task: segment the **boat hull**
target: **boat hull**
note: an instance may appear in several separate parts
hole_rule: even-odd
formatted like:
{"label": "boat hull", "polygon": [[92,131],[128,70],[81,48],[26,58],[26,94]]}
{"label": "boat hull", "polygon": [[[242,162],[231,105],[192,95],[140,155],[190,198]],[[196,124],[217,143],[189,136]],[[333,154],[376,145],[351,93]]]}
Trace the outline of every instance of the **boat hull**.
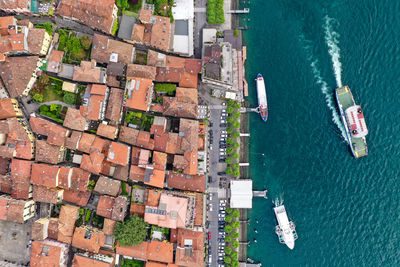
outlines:
{"label": "boat hull", "polygon": [[[368,155],[368,150],[365,137],[355,138],[351,135],[349,127],[349,123],[346,117],[345,110],[347,105],[355,105],[355,102],[350,90],[347,86],[345,86],[335,90],[335,96],[336,100],[340,113],[341,120],[343,124],[345,130],[348,143],[352,154],[355,158],[359,158]],[[348,93],[351,100],[349,103],[343,103],[343,99],[342,101],[340,95],[341,94],[340,90],[346,90],[346,93]]]}
{"label": "boat hull", "polygon": [[257,90],[258,104],[258,108],[261,118],[264,122],[266,122],[268,118],[268,109],[266,92],[264,79],[263,78],[261,74],[258,74],[256,80]]}

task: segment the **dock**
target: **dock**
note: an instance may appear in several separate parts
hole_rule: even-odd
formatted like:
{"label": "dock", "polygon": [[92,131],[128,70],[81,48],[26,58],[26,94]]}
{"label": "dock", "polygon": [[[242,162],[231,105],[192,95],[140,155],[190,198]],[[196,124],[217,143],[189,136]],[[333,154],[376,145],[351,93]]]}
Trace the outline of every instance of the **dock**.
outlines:
{"label": "dock", "polygon": [[240,133],[240,137],[250,137],[250,133]]}
{"label": "dock", "polygon": [[250,166],[250,164],[248,163],[239,163],[239,166],[242,167]]}
{"label": "dock", "polygon": [[245,78],[245,62],[247,58],[247,48],[248,47],[244,46],[242,48],[242,56],[243,72],[243,84],[244,96],[248,97],[248,84]]}
{"label": "dock", "polygon": [[241,10],[230,10],[226,11],[226,13],[231,14],[247,14],[251,11],[250,10],[249,8],[245,8]]}
{"label": "dock", "polygon": [[267,199],[268,199],[267,196],[267,190],[263,190],[265,191],[253,191],[253,197],[261,197]]}

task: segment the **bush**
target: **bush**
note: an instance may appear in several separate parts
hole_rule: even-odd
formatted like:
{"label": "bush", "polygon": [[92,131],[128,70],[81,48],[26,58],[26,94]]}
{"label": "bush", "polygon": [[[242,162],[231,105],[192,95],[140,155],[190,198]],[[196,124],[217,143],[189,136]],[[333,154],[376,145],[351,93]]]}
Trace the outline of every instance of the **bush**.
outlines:
{"label": "bush", "polygon": [[207,22],[210,24],[221,24],[225,22],[223,6],[224,0],[208,0],[207,3],[207,11],[206,9]]}
{"label": "bush", "polygon": [[53,31],[52,27],[52,23],[48,22],[45,22],[47,23],[35,25],[36,28],[40,28],[45,29],[47,33],[51,36],[52,36]]}
{"label": "bush", "polygon": [[167,95],[172,96],[175,94],[176,89],[176,85],[174,84],[156,84],[155,86],[155,90],[156,92],[160,92],[167,93]]}
{"label": "bush", "polygon": [[234,31],[234,36],[237,37],[239,36],[239,31],[240,30],[236,29]]}
{"label": "bush", "polygon": [[75,105],[76,101],[76,99],[77,95],[73,93],[69,92],[65,92],[63,97],[63,101],[68,104],[73,105]]}
{"label": "bush", "polygon": [[49,110],[49,106],[47,105],[41,105],[39,109],[39,112],[48,112]]}
{"label": "bush", "polygon": [[87,223],[89,221],[91,213],[91,210],[87,210],[85,216],[85,223]]}
{"label": "bush", "polygon": [[238,252],[237,251],[233,251],[230,256],[232,259],[233,260],[237,260],[238,258]]}
{"label": "bush", "polygon": [[56,112],[58,108],[58,104],[51,104],[50,107],[50,111],[54,112],[55,111]]}
{"label": "bush", "polygon": [[225,218],[225,222],[230,223],[232,222],[232,216],[227,215]]}
{"label": "bush", "polygon": [[91,43],[91,39],[86,35],[85,35],[80,38],[80,42],[84,50],[89,50],[92,42]]}
{"label": "bush", "polygon": [[123,222],[118,222],[115,228],[114,236],[121,246],[135,246],[140,244],[146,239],[147,233],[147,228],[148,224],[142,218],[135,214]]}
{"label": "bush", "polygon": [[234,118],[231,116],[229,116],[226,121],[231,124],[234,122]]}
{"label": "bush", "polygon": [[113,26],[111,33],[112,35],[116,35],[117,32],[119,27],[119,21],[117,17],[116,19]]}
{"label": "bush", "polygon": [[230,255],[232,252],[232,248],[228,247],[226,247],[225,246],[224,251],[226,255]]}
{"label": "bush", "polygon": [[226,153],[229,155],[233,153],[233,151],[234,153],[233,148],[229,147],[226,149]]}
{"label": "bush", "polygon": [[38,103],[42,103],[43,101],[43,95],[41,94],[35,93],[37,94],[33,95],[33,100]]}

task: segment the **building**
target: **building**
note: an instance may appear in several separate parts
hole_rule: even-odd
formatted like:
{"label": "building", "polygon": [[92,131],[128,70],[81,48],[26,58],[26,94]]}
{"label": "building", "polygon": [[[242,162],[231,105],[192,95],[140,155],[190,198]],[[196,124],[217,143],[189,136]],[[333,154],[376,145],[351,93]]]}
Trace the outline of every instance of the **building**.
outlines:
{"label": "building", "polygon": [[109,39],[106,35],[94,34],[93,42],[92,46],[91,55],[91,59],[93,59],[100,63],[111,63],[109,62],[128,64],[132,63],[134,58],[135,48],[130,44],[112,39]]}
{"label": "building", "polygon": [[130,257],[142,260],[147,260],[165,263],[173,263],[173,244],[171,243],[152,240],[151,242],[145,241],[139,245],[134,247],[130,246],[124,247],[117,244],[116,249],[116,253],[121,255]]}
{"label": "building", "polygon": [[19,223],[23,223],[31,218],[35,216],[36,206],[34,200],[20,200],[14,199],[7,195],[0,195],[0,220],[14,222]]}
{"label": "building", "polygon": [[[32,196],[32,186],[30,182],[31,172],[31,168],[32,162],[24,160],[13,158],[10,165],[11,169],[10,171],[11,175],[11,180],[12,184],[11,189],[11,197],[18,199],[30,199]],[[3,189],[3,185],[1,185],[1,189]]]}
{"label": "building", "polygon": [[130,155],[130,147],[121,143],[113,142],[112,141],[109,147],[106,160],[111,163],[122,166],[127,166],[129,161]]}
{"label": "building", "polygon": [[14,117],[21,117],[23,116],[22,112],[19,107],[18,102],[16,99],[11,98],[7,98],[5,99],[0,99],[0,120]]}
{"label": "building", "polygon": [[54,204],[60,203],[63,199],[63,189],[49,188],[42,186],[38,185],[34,185],[33,188],[33,200],[36,202],[40,202]]}
{"label": "building", "polygon": [[[57,73],[60,71],[63,57],[64,55],[64,51],[60,51],[53,49],[51,50],[50,56],[48,60],[47,69],[48,72]],[[63,85],[63,89],[64,91],[64,84],[66,84],[65,87],[70,86],[71,83],[67,82],[64,82]]]}
{"label": "building", "polygon": [[176,173],[170,172],[168,176],[167,185],[168,187],[185,191],[204,192],[205,192],[206,182],[206,178],[204,174],[196,175],[191,175],[179,173]]}
{"label": "building", "polygon": [[173,34],[174,32],[173,41],[173,52],[177,53],[183,56],[187,56],[191,57],[193,54],[193,33],[194,25],[193,27],[194,11],[194,0],[175,0],[172,9],[172,14],[174,18],[174,25],[175,23]]}
{"label": "building", "polygon": [[118,131],[118,127],[113,125],[110,125],[103,121],[103,123],[100,123],[98,128],[97,131],[97,135],[108,138],[113,140],[117,137]]}
{"label": "building", "polygon": [[252,200],[253,196],[252,187],[252,180],[248,179],[241,179],[239,180],[231,180],[230,183],[230,207],[233,208],[246,208],[251,209],[252,207]]}
{"label": "building", "polygon": [[175,264],[180,266],[191,267],[200,267],[204,266],[204,232],[199,232],[183,229],[178,229],[177,234],[177,245],[175,259]]}
{"label": "building", "polygon": [[29,122],[33,132],[40,135],[47,136],[47,138],[46,142],[51,145],[59,146],[63,146],[65,142],[65,139],[69,133],[69,130],[59,125],[38,117],[32,116],[31,115]]}
{"label": "building", "polygon": [[102,195],[99,200],[96,213],[101,216],[111,219],[115,221],[124,221],[126,214],[128,205],[128,201],[126,197],[124,196],[120,196],[116,198],[104,195]]}
{"label": "building", "polygon": [[203,44],[203,64],[202,81],[206,83],[220,87],[220,88],[231,89],[233,88],[234,81],[233,72],[233,62],[232,45],[228,42],[223,42],[221,43],[207,43]]}
{"label": "building", "polygon": [[80,112],[83,117],[87,119],[96,121],[99,120],[103,120],[105,116],[105,113],[107,101],[106,102],[109,92],[107,85],[91,84],[87,86],[85,93],[83,97],[83,103],[80,107]]}
{"label": "building", "polygon": [[74,254],[74,257],[72,263],[72,267],[110,267],[115,266],[111,264],[114,260],[114,257],[109,257],[105,255],[101,254],[86,253],[84,254],[80,253],[78,254]]}
{"label": "building", "polygon": [[144,78],[148,79],[155,80],[156,76],[156,67],[147,65],[131,64],[129,64],[127,65],[126,76],[131,77]]}
{"label": "building", "polygon": [[110,34],[115,23],[117,23],[117,15],[118,9],[115,4],[114,0],[102,0],[104,1],[86,0],[77,1],[73,0],[64,0],[60,2],[56,14],[60,15],[66,18],[79,21],[93,28],[104,32]]}
{"label": "building", "polygon": [[98,229],[87,226],[82,226],[75,229],[72,242],[72,246],[76,247],[76,248],[85,250],[90,252],[97,253],[98,253],[101,247],[104,247],[105,240],[105,236],[103,232],[102,232]]}
{"label": "building", "polygon": [[64,243],[71,244],[75,227],[75,223],[78,217],[78,212],[79,208],[75,206],[69,205],[62,205],[61,208],[58,222],[57,239],[59,241]]}
{"label": "building", "polygon": [[72,80],[80,82],[93,83],[105,84],[107,79],[106,70],[99,67],[96,67],[96,63],[95,59],[90,61],[81,61],[81,65],[79,66],[74,66]]}
{"label": "building", "polygon": [[45,240],[48,236],[48,230],[49,222],[49,218],[41,218],[32,223],[32,234],[31,236],[33,240]]}
{"label": "building", "polygon": [[56,240],[47,239],[42,241],[32,241],[31,253],[30,266],[32,267],[53,266],[66,267],[68,262],[69,257],[68,252],[69,254],[69,247],[67,244],[55,241]]}
{"label": "building", "polygon": [[39,69],[43,64],[43,60],[40,60],[38,56],[28,56],[26,57],[7,57],[4,62],[0,62],[0,76],[8,92],[12,98],[22,95],[27,96],[35,82],[37,77],[37,73]]}
{"label": "building", "polygon": [[58,166],[45,164],[33,163],[32,166],[31,179],[31,183],[34,185],[39,185],[51,188],[56,188],[58,184],[58,180],[59,176],[58,176],[60,168]]}
{"label": "building", "polygon": [[31,28],[30,30],[29,28],[28,39],[28,43],[29,53],[32,54],[41,56],[45,56],[47,53],[49,49],[51,43],[52,37],[47,33],[45,29],[35,28]]}
{"label": "building", "polygon": [[178,228],[185,228],[186,224],[187,216],[190,212],[188,212],[189,205],[188,204],[188,199],[183,197],[179,197],[162,193],[160,199],[158,206],[146,206],[144,220],[149,223],[163,227],[175,229]]}
{"label": "building", "polygon": [[115,125],[117,125],[121,123],[122,115],[122,109],[124,97],[124,90],[117,88],[111,88],[110,90],[110,94],[106,111],[105,118]]}
{"label": "building", "polygon": [[[63,126],[70,129],[79,131],[83,131],[87,130],[89,125],[89,121],[82,115],[80,110],[74,108],[68,107],[68,109],[64,119]],[[87,117],[92,117],[88,115]],[[65,83],[66,84],[64,81],[63,87]],[[95,115],[92,116],[95,117]]]}
{"label": "building", "polygon": [[112,179],[109,178],[104,176],[100,176],[100,177],[98,180],[94,189],[94,191],[100,194],[101,195],[107,195],[114,196],[114,197],[118,195],[121,187],[121,181]]}
{"label": "building", "polygon": [[125,90],[125,95],[127,95],[126,104],[127,107],[137,110],[145,111],[149,111],[153,93],[153,87],[154,85],[151,79],[132,77],[127,77],[127,80]]}
{"label": "building", "polygon": [[159,16],[153,15],[150,10],[141,9],[139,16],[139,20],[143,23],[141,24],[134,24],[132,30],[131,40],[135,42],[154,47],[164,51],[168,51],[172,49],[173,39],[171,33],[171,25],[170,18]]}
{"label": "building", "polygon": [[193,89],[178,87],[176,90],[176,97],[171,97],[163,96],[163,116],[169,116],[182,117],[191,118],[195,119],[198,118],[198,93],[197,89]]}
{"label": "building", "polygon": [[28,31],[29,31],[28,27],[24,26],[17,25],[16,19],[12,16],[5,17],[0,17],[0,28],[1,32],[0,37],[0,54],[3,60],[5,56],[13,55],[17,55],[29,53],[28,40]]}
{"label": "building", "polygon": [[30,13],[31,11],[31,0],[21,0],[17,1],[13,0],[3,0],[5,1],[0,1],[0,9],[6,12],[12,13],[16,12],[17,13]]}
{"label": "building", "polygon": [[0,120],[0,157],[9,158],[13,158],[13,157],[30,160],[35,157],[35,139],[25,120],[21,118],[17,118],[13,117],[5,120]]}
{"label": "building", "polygon": [[48,144],[46,141],[42,140],[36,140],[36,143],[35,158],[37,162],[41,162],[53,164],[57,164],[64,161],[65,157],[66,151],[65,147],[62,147]]}

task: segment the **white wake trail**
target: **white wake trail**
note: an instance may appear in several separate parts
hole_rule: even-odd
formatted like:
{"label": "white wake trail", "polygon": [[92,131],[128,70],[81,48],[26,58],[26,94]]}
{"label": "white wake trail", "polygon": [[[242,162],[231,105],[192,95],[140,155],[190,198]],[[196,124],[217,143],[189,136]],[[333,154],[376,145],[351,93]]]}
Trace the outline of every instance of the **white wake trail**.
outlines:
{"label": "white wake trail", "polygon": [[331,57],[335,76],[337,85],[339,88],[342,87],[341,72],[342,74],[342,65],[340,61],[340,56],[339,39],[337,39],[341,36],[336,32],[333,29],[333,25],[336,21],[328,16],[327,14],[325,17],[325,23],[324,27],[325,31],[325,39],[329,49],[328,51]]}

